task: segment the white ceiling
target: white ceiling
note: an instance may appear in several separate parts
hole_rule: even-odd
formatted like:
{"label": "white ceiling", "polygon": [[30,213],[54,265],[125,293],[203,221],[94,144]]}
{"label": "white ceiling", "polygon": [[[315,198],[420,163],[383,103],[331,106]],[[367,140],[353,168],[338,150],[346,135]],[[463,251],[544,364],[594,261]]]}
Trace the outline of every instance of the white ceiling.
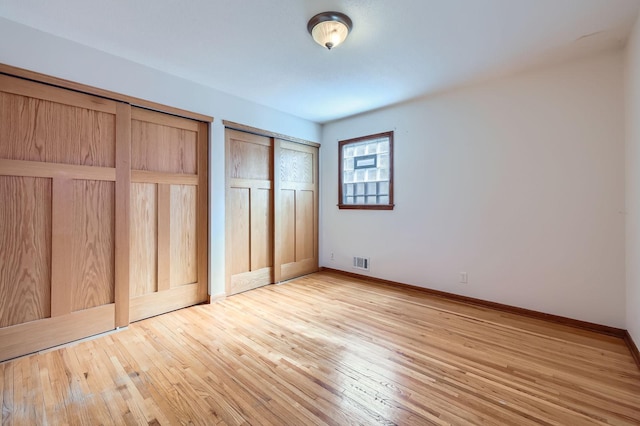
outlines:
{"label": "white ceiling", "polygon": [[[640,0],[63,0],[0,0],[0,16],[128,59],[303,118],[322,123],[530,66],[579,56],[623,45],[638,12]],[[314,14],[330,10],[344,12],[352,18],[355,27],[345,43],[330,52],[313,42],[306,29],[307,22]]]}

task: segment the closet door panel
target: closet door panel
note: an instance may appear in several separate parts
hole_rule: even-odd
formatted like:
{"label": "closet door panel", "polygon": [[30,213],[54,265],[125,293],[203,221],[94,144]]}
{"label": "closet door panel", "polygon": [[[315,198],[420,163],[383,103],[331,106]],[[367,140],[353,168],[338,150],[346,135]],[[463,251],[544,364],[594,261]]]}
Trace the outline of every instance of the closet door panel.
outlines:
{"label": "closet door panel", "polygon": [[283,264],[295,262],[296,258],[296,198],[295,190],[280,190],[280,202],[278,208],[278,213],[281,219],[280,221],[281,225],[279,230],[280,242],[280,257]]}
{"label": "closet door panel", "polygon": [[[314,184],[314,156],[312,152],[298,150],[291,143],[283,142],[283,146],[280,150],[280,177],[282,182],[293,183],[305,183]],[[306,149],[306,146],[300,146]]]}
{"label": "closet door panel", "polygon": [[276,200],[276,237],[275,244],[280,263],[275,265],[276,270],[275,274],[281,281],[318,271],[318,149],[314,147],[276,139],[276,161],[279,174],[276,184],[277,195]]}
{"label": "closet door panel", "polygon": [[130,296],[139,296],[157,291],[157,192],[155,184],[132,183],[130,192],[131,200],[130,253],[132,266],[130,270]]}
{"label": "closet door panel", "polygon": [[0,259],[2,263],[0,270],[0,328],[50,317],[51,268],[51,180],[42,178],[0,176],[0,200],[5,201],[0,204]]}
{"label": "closet door panel", "polygon": [[237,135],[242,132],[236,132],[230,131],[233,136],[229,145],[229,153],[228,157],[229,161],[229,177],[235,179],[270,180],[272,175],[271,171],[272,169],[271,161],[272,157],[271,150],[271,145],[269,138],[248,134],[243,134]]}
{"label": "closet door panel", "polygon": [[226,244],[226,293],[230,295],[272,283],[273,279],[273,198],[272,187],[273,153],[272,142],[269,138],[252,134],[226,129],[226,219],[227,223]]}
{"label": "closet door panel", "polygon": [[0,361],[109,330],[115,328],[115,219],[116,141],[128,149],[128,140],[117,137],[118,107],[116,102],[21,79],[0,75],[0,213]]}
{"label": "closet door panel", "polygon": [[207,296],[207,245],[202,242],[201,234],[207,234],[207,201],[206,192],[207,178],[208,126],[195,121],[157,112],[133,107],[131,126],[131,177],[132,181],[131,202],[131,281],[130,320],[135,321],[205,301]]}
{"label": "closet door panel", "polygon": [[132,169],[168,173],[197,174],[197,145],[198,127],[196,122],[171,116],[157,118],[159,113],[134,108],[132,126]]}
{"label": "closet door panel", "polygon": [[170,257],[169,262],[171,266],[170,273],[170,288],[188,284],[196,283],[198,279],[197,250],[197,228],[196,217],[197,199],[196,195],[197,187],[189,185],[171,185],[170,190]]}
{"label": "closet door panel", "polygon": [[71,213],[73,218],[73,228],[71,242],[71,267],[72,311],[76,311],[112,303],[114,302],[115,246],[115,186],[114,182],[79,180],[73,182],[73,204]]}
{"label": "closet door panel", "polygon": [[0,128],[0,137],[4,141],[0,146],[0,158],[35,161],[91,166],[114,167],[115,161],[115,115],[70,105],[3,92],[0,96],[0,116],[4,125]]}
{"label": "closet door panel", "polygon": [[313,191],[300,190],[296,192],[295,215],[295,260],[297,261],[314,258],[315,253],[315,237],[314,220],[316,206],[315,205],[315,195]]}
{"label": "closet door panel", "polygon": [[273,228],[272,205],[272,197],[271,190],[256,188],[251,191],[251,233],[251,270],[254,271],[265,268],[273,266]]}
{"label": "closet door panel", "polygon": [[32,161],[46,161],[43,137],[35,135],[40,132],[36,123],[43,121],[37,119],[38,107],[42,102],[41,100],[9,93],[0,93],[0,119],[3,124],[0,128],[0,158],[6,159]]}
{"label": "closet door panel", "polygon": [[233,250],[231,254],[231,266],[230,271],[232,276],[233,275],[251,271],[250,232],[250,206],[249,189],[245,188],[230,188],[228,191],[227,201],[229,209],[233,212],[233,216],[230,221],[228,236]]}
{"label": "closet door panel", "polygon": [[115,116],[111,114],[43,101],[43,105],[40,105],[36,128],[37,137],[43,141],[46,148],[46,157],[48,162],[92,166],[115,167]]}

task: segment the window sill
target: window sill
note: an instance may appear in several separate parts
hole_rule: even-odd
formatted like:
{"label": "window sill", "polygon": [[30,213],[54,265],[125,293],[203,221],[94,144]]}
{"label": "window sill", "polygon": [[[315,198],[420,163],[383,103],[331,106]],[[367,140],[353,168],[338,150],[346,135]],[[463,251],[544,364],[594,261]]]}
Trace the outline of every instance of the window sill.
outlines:
{"label": "window sill", "polygon": [[347,204],[337,204],[339,209],[354,210],[393,210],[395,205],[396,204],[382,205],[367,205]]}

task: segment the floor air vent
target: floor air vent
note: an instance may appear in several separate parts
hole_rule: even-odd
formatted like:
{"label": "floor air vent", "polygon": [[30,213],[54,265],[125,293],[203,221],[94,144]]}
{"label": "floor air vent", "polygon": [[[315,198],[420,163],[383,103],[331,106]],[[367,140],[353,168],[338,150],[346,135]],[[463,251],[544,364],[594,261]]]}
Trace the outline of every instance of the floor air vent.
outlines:
{"label": "floor air vent", "polygon": [[359,257],[354,257],[353,260],[353,267],[357,269],[365,270],[369,271],[369,262],[370,264],[369,258]]}

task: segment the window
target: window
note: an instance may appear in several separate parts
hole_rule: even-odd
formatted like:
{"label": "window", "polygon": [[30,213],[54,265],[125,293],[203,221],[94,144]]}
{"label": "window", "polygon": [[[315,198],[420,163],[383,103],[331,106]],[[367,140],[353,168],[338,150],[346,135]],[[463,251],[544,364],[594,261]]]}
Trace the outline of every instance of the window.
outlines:
{"label": "window", "polygon": [[392,210],[394,206],[393,201],[393,132],[387,132],[338,142],[339,144],[339,197],[338,208],[343,209],[365,209]]}

